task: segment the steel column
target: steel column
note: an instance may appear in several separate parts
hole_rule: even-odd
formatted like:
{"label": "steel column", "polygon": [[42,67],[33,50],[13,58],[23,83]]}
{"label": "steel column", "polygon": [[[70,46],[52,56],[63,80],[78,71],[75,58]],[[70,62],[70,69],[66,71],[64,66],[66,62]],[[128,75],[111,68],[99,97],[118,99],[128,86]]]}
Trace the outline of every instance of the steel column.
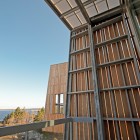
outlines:
{"label": "steel column", "polygon": [[90,45],[90,49],[92,64],[92,76],[94,83],[94,90],[95,88],[94,93],[95,102],[96,114],[97,128],[98,136],[98,140],[103,140],[105,139],[104,134],[103,126],[103,122],[101,114],[100,103],[100,99],[99,94],[100,94],[98,86],[97,74],[96,70],[97,70],[96,66],[95,55],[95,47],[93,43],[94,42],[93,37],[93,35],[91,25],[88,26],[89,37]]}
{"label": "steel column", "polygon": [[[69,92],[71,92],[71,74],[69,72],[71,67],[71,63],[73,62],[70,61],[71,59],[70,55],[72,42],[70,41],[72,41],[71,37],[72,35],[72,31],[70,34],[70,39],[69,54],[68,69],[68,73],[67,86],[66,100],[65,114],[65,118],[67,118],[69,116],[70,108],[70,96],[72,95],[67,94]],[[65,127],[64,132],[65,130],[64,135],[64,140],[68,140],[69,128],[68,124],[65,124]]]}

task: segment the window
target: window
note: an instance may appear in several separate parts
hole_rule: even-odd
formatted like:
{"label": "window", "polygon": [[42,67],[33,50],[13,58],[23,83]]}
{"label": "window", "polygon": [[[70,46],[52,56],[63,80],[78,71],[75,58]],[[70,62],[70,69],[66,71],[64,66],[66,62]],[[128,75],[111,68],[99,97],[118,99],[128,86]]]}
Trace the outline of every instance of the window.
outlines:
{"label": "window", "polygon": [[58,114],[63,114],[64,112],[64,99],[63,94],[58,94],[56,95],[55,108],[55,113]]}

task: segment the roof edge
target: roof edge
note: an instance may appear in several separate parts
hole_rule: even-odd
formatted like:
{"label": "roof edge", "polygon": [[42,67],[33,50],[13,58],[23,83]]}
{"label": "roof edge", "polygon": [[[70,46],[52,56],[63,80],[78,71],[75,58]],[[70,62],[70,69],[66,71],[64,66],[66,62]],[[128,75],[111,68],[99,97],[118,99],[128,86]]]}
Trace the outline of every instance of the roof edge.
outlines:
{"label": "roof edge", "polygon": [[68,23],[64,18],[60,18],[61,14],[60,13],[53,5],[50,1],[51,0],[44,0],[54,12],[59,18],[66,26],[69,30],[72,30],[72,26],[71,28],[70,24],[68,24]]}

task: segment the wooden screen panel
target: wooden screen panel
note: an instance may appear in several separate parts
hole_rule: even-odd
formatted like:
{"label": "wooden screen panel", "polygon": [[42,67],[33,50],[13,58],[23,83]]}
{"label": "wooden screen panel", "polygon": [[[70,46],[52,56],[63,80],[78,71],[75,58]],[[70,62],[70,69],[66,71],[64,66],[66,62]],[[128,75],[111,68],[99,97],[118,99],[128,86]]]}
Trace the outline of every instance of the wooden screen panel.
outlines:
{"label": "wooden screen panel", "polygon": [[[93,29],[93,42],[89,44],[89,36],[84,34],[77,37],[73,37],[71,40],[70,59],[70,70],[69,72],[70,76],[69,80],[70,84],[69,91],[69,104],[70,104],[68,112],[68,117],[92,117],[96,118],[95,98],[94,91],[95,90],[99,89],[101,112],[105,134],[106,139],[130,139],[128,140],[139,138],[139,128],[137,127],[140,123],[138,121],[135,123],[137,117],[139,119],[140,112],[139,107],[140,92],[139,85],[140,87],[139,74],[140,66],[136,48],[135,43],[133,39],[133,35],[129,26],[127,19],[124,13],[119,21],[108,24],[101,28],[96,30]],[[87,125],[83,122],[79,122],[73,124],[73,139],[97,139],[97,134],[98,134],[96,125],[92,125],[92,130],[91,125]],[[94,83],[93,78],[93,66],[94,64],[90,61],[94,58],[96,63],[95,68],[97,73],[98,87],[93,87]],[[95,56],[91,54],[90,50],[91,50],[88,46],[93,43],[93,49]]]}
{"label": "wooden screen panel", "polygon": [[83,123],[79,122],[74,122],[73,125],[73,130],[72,133],[73,131],[73,135],[72,139],[75,140],[87,140],[96,139],[94,140],[98,139],[97,134],[97,128],[95,120],[93,123],[89,123],[81,122]]}
{"label": "wooden screen panel", "polygon": [[132,109],[132,113],[134,118],[139,118],[140,106],[139,97],[140,99],[140,93],[139,89],[130,89],[129,91],[128,89],[129,97],[132,99],[130,101]]}
{"label": "wooden screen panel", "polygon": [[[95,57],[98,70],[97,72],[98,76],[98,80],[100,91],[101,89],[100,96],[100,102],[102,110],[102,114],[103,118],[114,118],[114,120],[112,121],[108,120],[104,121],[104,125],[105,135],[106,139],[116,139],[118,138],[118,134],[121,139],[133,139],[136,137],[135,132],[137,128],[133,128],[134,123],[125,121],[121,121],[115,122],[115,118],[139,118],[139,115],[140,111],[138,110],[139,102],[140,101],[136,101],[136,96],[138,100],[139,99],[140,99],[139,93],[139,88],[135,89],[131,88],[129,91],[127,88],[128,86],[137,85],[139,85],[139,82],[137,68],[138,63],[135,63],[135,62],[134,58],[136,54],[135,51],[132,40],[128,38],[129,33],[126,28],[128,28],[124,22],[127,22],[122,20],[118,22],[117,22],[93,32],[93,37],[95,48]],[[116,132],[116,127],[120,128],[117,135]],[[116,39],[114,38],[118,38],[116,42],[110,40]],[[124,87],[124,90],[118,88]],[[113,90],[109,90],[112,88],[117,88]],[[125,36],[127,37],[122,38],[120,37]],[[110,43],[105,43],[105,42],[109,42]],[[101,44],[104,43],[103,45]]]}
{"label": "wooden screen panel", "polygon": [[[88,112],[84,112],[88,110],[88,106],[90,106],[89,100],[88,99],[90,95],[90,93],[86,93],[86,91],[91,90],[93,90],[93,86],[92,75],[91,69],[86,69],[89,68],[91,65],[91,61],[90,50],[88,49],[86,51],[77,53],[71,55],[71,65],[70,70],[72,73],[71,74],[71,83],[72,87],[71,88],[71,92],[75,93],[78,92],[80,92],[79,93],[75,95],[71,95],[71,115],[77,114],[77,116],[85,116],[89,114],[87,113]],[[71,53],[73,53],[75,52],[86,48],[89,48],[89,39],[87,35],[84,35],[78,38],[73,38],[71,42],[72,42],[71,49]],[[86,105],[85,110],[85,111],[81,108],[84,104]],[[82,94],[82,92],[84,92],[87,94]],[[72,71],[77,71],[75,72]],[[77,109],[74,108],[76,107]]]}
{"label": "wooden screen panel", "polygon": [[[70,58],[70,66],[69,70],[70,76],[71,81],[69,81],[71,86],[69,88],[70,105],[69,114],[70,117],[96,117],[94,100],[94,91],[92,75],[91,60],[91,56],[89,44],[89,38],[88,34],[85,34],[78,37],[75,37],[71,39]],[[96,125],[91,123],[74,122],[72,132],[73,130],[73,140],[90,140],[90,135],[97,137],[97,134],[94,134],[96,130]],[[70,131],[69,134],[70,136]]]}

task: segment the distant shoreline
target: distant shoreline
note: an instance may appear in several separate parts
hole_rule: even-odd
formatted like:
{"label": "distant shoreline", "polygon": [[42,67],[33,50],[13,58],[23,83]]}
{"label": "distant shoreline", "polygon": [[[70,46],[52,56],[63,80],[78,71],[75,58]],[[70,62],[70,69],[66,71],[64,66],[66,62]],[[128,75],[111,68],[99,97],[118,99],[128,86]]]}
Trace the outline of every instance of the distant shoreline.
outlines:
{"label": "distant shoreline", "polygon": [[[25,109],[26,110],[37,110],[41,108],[26,108]],[[5,111],[10,110],[15,110],[17,108],[13,109],[0,109],[0,111],[7,110]],[[24,109],[25,108],[23,108],[20,109]]]}
{"label": "distant shoreline", "polygon": [[[17,109],[0,109],[0,122],[2,122],[5,117],[9,114],[15,111]],[[42,108],[20,108],[22,109],[20,110],[25,109],[25,111],[32,114],[32,113],[35,114]]]}

